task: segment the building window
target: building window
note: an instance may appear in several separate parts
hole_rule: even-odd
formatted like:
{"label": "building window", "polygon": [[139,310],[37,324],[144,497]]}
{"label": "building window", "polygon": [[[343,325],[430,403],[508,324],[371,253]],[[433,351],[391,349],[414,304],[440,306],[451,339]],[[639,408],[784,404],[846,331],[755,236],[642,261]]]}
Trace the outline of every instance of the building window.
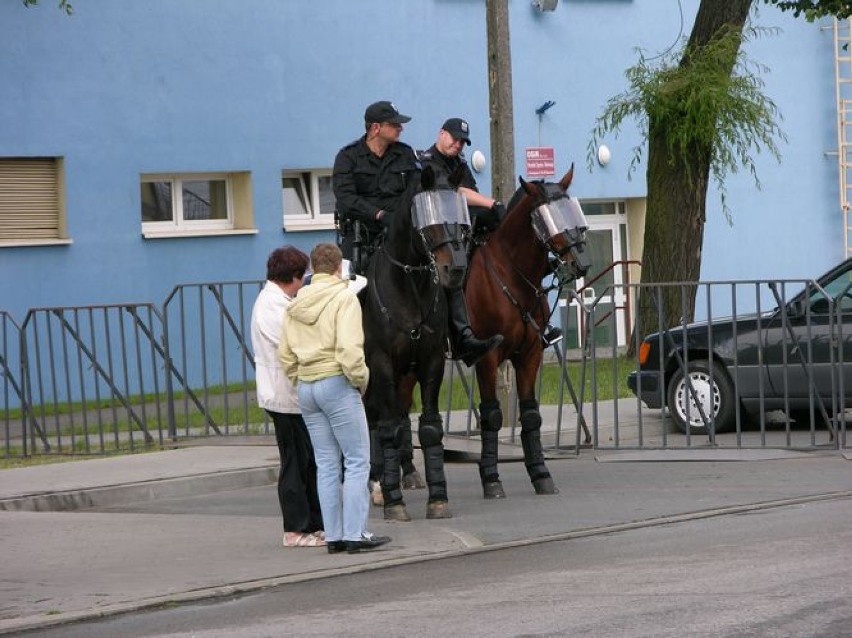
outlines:
{"label": "building window", "polygon": [[282,175],[283,209],[284,230],[306,230],[329,229],[334,228],[334,219],[335,199],[332,187],[331,170],[292,171],[284,171]]}
{"label": "building window", "polygon": [[140,187],[141,216],[143,233],[146,237],[214,234],[244,230],[253,230],[253,214],[251,208],[251,187],[249,173],[223,173],[219,174],[150,174],[141,176]]}
{"label": "building window", "polygon": [[21,246],[71,243],[68,239],[64,199],[64,164],[62,158],[0,158],[0,246]]}
{"label": "building window", "polygon": [[624,213],[624,201],[605,201],[581,200],[581,205],[584,213],[587,217],[591,215],[620,215]]}

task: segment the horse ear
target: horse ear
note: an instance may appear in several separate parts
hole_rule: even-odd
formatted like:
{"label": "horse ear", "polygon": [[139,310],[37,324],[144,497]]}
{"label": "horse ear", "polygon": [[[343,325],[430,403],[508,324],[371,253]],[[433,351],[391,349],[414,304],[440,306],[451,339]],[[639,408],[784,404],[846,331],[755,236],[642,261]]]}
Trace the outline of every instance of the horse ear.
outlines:
{"label": "horse ear", "polygon": [[448,181],[454,190],[458,189],[459,186],[463,180],[465,175],[465,169],[463,164],[459,164],[450,176],[449,175]]}
{"label": "horse ear", "polygon": [[526,193],[534,197],[536,194],[534,187],[521,176],[519,176],[520,185]]}
{"label": "horse ear", "polygon": [[436,181],[434,169],[430,166],[427,165],[422,169],[421,174],[421,184],[422,190],[426,191],[430,191],[435,189],[435,185]]}
{"label": "horse ear", "polygon": [[569,187],[572,182],[574,173],[574,165],[573,161],[569,170],[558,183],[563,191],[567,191]]}

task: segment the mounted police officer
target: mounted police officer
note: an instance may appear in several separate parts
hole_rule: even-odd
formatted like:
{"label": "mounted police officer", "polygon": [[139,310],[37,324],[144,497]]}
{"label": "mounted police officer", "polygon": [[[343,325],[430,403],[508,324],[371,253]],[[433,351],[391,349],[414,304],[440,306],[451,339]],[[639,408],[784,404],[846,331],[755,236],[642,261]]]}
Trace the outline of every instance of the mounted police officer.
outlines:
{"label": "mounted police officer", "polygon": [[[439,187],[448,187],[448,179],[460,166],[462,170],[462,179],[457,189],[466,199],[474,227],[474,237],[482,237],[487,233],[496,228],[506,215],[506,209],[504,204],[479,192],[472,172],[464,157],[463,150],[466,145],[471,145],[469,123],[461,118],[448,118],[439,131],[435,142],[429,149],[416,153],[423,167],[430,165],[436,174],[436,181]],[[543,336],[545,343],[550,345],[559,341],[562,337],[562,332],[558,328],[548,325]],[[459,334],[464,328],[460,325],[452,325],[453,335]],[[450,304],[463,304],[463,300],[453,299]],[[465,310],[465,323],[467,319]]]}
{"label": "mounted police officer", "polygon": [[465,145],[470,145],[469,127],[468,122],[460,118],[451,118],[446,120],[439,131],[436,141],[429,149],[416,153],[423,166],[430,165],[435,171],[438,187],[448,187],[448,179],[458,168],[462,166],[462,179],[457,190],[466,198],[469,211],[474,222],[475,231],[483,229],[488,230],[493,229],[505,217],[506,209],[502,203],[479,192],[472,172],[462,152]]}
{"label": "mounted police officer", "polygon": [[[365,112],[365,135],[341,149],[335,159],[333,171],[333,185],[340,225],[344,255],[351,258],[353,251],[364,240],[356,234],[356,221],[366,235],[368,245],[372,243],[389,220],[386,216],[412,179],[419,179],[420,163],[411,147],[399,141],[403,127],[411,118],[400,113],[391,101],[379,101],[368,106]],[[462,359],[469,367],[502,342],[502,336],[496,335],[484,341],[475,337],[469,323],[463,292],[459,290],[447,291],[450,319],[450,326],[454,357]],[[355,255],[358,267],[365,271],[363,259]]]}

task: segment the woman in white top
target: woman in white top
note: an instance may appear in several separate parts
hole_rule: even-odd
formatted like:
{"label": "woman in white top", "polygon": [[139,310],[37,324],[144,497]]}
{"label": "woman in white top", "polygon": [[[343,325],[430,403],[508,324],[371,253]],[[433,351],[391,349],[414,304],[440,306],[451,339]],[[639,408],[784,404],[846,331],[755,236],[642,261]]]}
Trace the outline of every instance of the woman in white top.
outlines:
{"label": "woman in white top", "polygon": [[309,435],[301,413],[295,388],[282,369],[277,353],[282,334],[285,311],[300,288],[309,262],[306,254],[292,246],[284,246],[273,251],[267,260],[267,280],[253,307],[251,322],[251,337],[255,360],[258,405],[267,411],[273,420],[280,457],[278,496],[283,520],[284,534],[283,543],[285,547],[324,547],[323,524],[317,489],[317,468]]}

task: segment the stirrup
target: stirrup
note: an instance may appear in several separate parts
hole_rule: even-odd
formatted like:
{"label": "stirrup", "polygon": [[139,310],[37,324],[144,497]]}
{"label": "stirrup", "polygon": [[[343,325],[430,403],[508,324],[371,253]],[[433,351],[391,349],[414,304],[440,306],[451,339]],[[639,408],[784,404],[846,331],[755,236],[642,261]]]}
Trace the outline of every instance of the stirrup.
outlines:
{"label": "stirrup", "polygon": [[562,330],[554,326],[548,325],[542,335],[542,340],[546,346],[551,346],[560,342],[563,338],[563,334]]}

